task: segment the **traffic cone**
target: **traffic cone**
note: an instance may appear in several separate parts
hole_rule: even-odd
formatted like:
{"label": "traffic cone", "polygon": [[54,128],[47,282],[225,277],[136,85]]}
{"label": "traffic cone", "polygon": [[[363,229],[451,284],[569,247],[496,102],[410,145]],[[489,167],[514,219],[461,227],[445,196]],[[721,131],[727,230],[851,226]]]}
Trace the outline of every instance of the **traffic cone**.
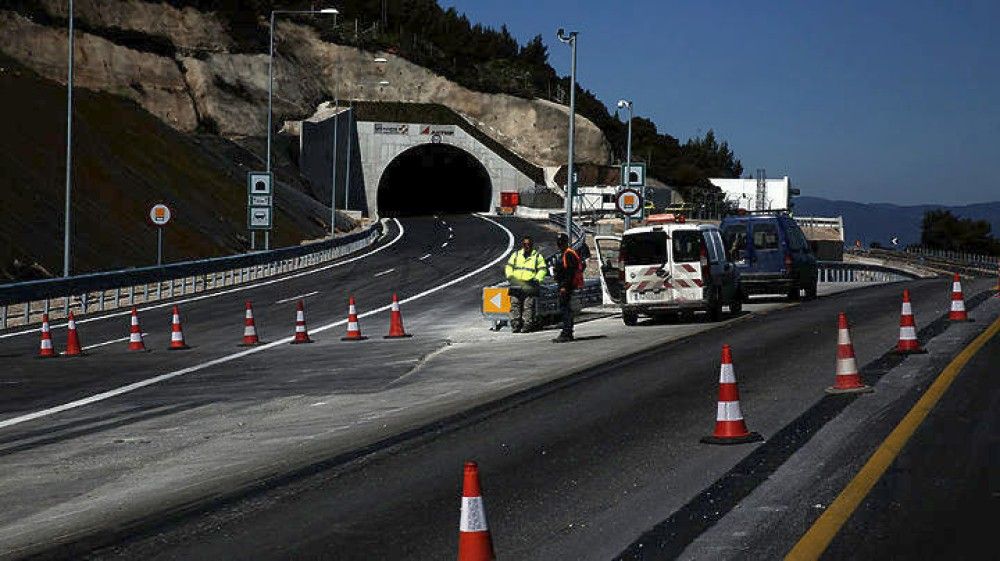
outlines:
{"label": "traffic cone", "polygon": [[392,297],[392,301],[390,315],[390,327],[389,334],[383,337],[387,339],[394,338],[406,338],[411,336],[405,332],[402,321],[401,313],[397,295],[394,293]]}
{"label": "traffic cone", "polygon": [[463,489],[462,494],[459,535],[458,561],[493,561],[495,557],[490,533],[488,528],[479,481],[477,464],[473,461],[465,461],[464,468]]}
{"label": "traffic cone", "polygon": [[74,315],[72,311],[70,311],[68,316],[67,329],[68,329],[66,350],[63,356],[79,356],[83,354],[81,345],[78,334]]}
{"label": "traffic cone", "polygon": [[133,307],[131,311],[130,330],[128,349],[130,351],[146,351],[138,318],[137,308]]}
{"label": "traffic cone", "polygon": [[260,341],[257,335],[254,320],[252,306],[252,302],[248,300],[245,303],[245,324],[243,338],[242,342],[240,346],[253,346],[258,345]]}
{"label": "traffic cone", "polygon": [[368,339],[362,335],[358,321],[354,297],[352,295],[349,299],[349,309],[347,333],[346,336],[341,338],[342,341],[355,341]]}
{"label": "traffic cone", "polygon": [[701,438],[701,442],[712,444],[736,444],[752,442],[763,440],[760,434],[748,431],[741,412],[739,401],[739,396],[731,354],[730,345],[723,345],[720,372],[720,383],[717,413],[717,420],[713,435]]}
{"label": "traffic cone", "polygon": [[56,357],[57,355],[54,350],[51,335],[48,314],[43,314],[41,329],[41,336],[39,358],[47,358]]}
{"label": "traffic cone", "polygon": [[308,334],[304,316],[304,306],[302,300],[298,300],[296,307],[296,320],[294,338],[291,344],[297,344],[310,343],[314,342],[310,338]]}
{"label": "traffic cone", "polygon": [[178,306],[174,304],[172,314],[171,339],[168,350],[183,350],[191,348],[186,345],[182,329],[179,310]]}
{"label": "traffic cone", "polygon": [[862,382],[859,374],[847,319],[845,314],[841,312],[838,317],[838,342],[835,383],[832,387],[827,387],[826,392],[831,394],[854,393],[865,393],[874,391],[872,387],[867,385]]}
{"label": "traffic cone", "polygon": [[964,297],[959,274],[955,273],[953,279],[953,283],[951,301],[951,307],[949,313],[949,321],[954,321],[961,322],[970,321],[965,306]]}
{"label": "traffic cone", "polygon": [[920,347],[916,332],[916,326],[911,306],[909,290],[904,288],[901,315],[899,340],[895,351],[900,354],[922,354],[927,352]]}

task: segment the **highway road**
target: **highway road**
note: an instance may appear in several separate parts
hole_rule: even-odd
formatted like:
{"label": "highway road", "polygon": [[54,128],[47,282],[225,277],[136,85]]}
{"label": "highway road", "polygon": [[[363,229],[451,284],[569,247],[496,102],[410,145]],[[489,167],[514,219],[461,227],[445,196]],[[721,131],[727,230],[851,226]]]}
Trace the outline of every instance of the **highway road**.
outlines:
{"label": "highway road", "polygon": [[[480,413],[458,418],[373,453],[324,464],[286,479],[266,481],[251,491],[198,510],[149,518],[142,532],[90,554],[92,559],[448,559],[455,555],[462,461],[473,458],[480,463],[487,513],[497,551],[503,559],[570,559],[777,558],[791,547],[867,455],[949,359],[997,316],[999,304],[970,296],[986,289],[987,281],[967,282],[967,296],[980,322],[950,325],[940,319],[946,311],[950,281],[937,279],[909,283],[919,327],[932,353],[903,359],[886,354],[898,336],[900,284],[875,287],[754,314],[628,357],[584,370],[559,383],[546,385]],[[271,363],[253,383],[246,380],[242,366],[163,386],[155,395],[158,404],[171,397],[222,401],[237,393],[263,398],[289,380],[319,384],[301,359],[284,367]],[[698,441],[712,430],[716,406],[719,347],[732,344],[746,422],[768,440],[761,444],[717,448]],[[832,382],[836,335],[836,313],[848,312],[863,376],[878,388],[867,396],[827,396],[822,390]],[[228,317],[216,325],[231,335],[216,335],[218,352],[225,352],[238,333]],[[280,319],[273,312],[264,314],[265,337]],[[848,547],[831,551],[830,559],[855,558]],[[473,299],[457,299],[442,305],[470,306]],[[505,240],[498,231],[492,251],[501,250]],[[788,489],[759,497],[779,482]],[[429,314],[442,318],[450,311],[444,307]],[[474,258],[487,259],[492,252],[482,250]],[[241,297],[229,303],[237,315]],[[338,305],[322,312],[335,318]],[[39,394],[35,406],[51,402]],[[571,345],[550,352],[573,352]],[[195,319],[214,326],[215,318]],[[371,384],[370,375],[355,381]],[[211,330],[198,334],[205,342]]]}

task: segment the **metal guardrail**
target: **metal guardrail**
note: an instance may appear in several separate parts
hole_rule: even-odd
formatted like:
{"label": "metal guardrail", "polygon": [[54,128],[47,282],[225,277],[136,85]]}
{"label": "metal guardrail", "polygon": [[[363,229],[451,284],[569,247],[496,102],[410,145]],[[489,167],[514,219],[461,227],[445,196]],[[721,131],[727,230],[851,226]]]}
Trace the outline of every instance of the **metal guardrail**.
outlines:
{"label": "metal guardrail", "polygon": [[822,283],[874,282],[894,282],[918,279],[917,275],[904,271],[883,266],[867,264],[833,261],[818,261],[818,281]]}
{"label": "metal guardrail", "polygon": [[71,309],[76,313],[107,310],[241,284],[314,266],[354,252],[372,244],[383,230],[379,223],[364,231],[320,242],[268,251],[183,262],[166,265],[87,274],[65,278],[47,279],[0,285],[0,330],[40,322],[43,314],[50,314],[51,319],[66,317]]}
{"label": "metal guardrail", "polygon": [[995,267],[1000,266],[1000,256],[994,256],[962,252],[958,252],[917,247],[908,247],[905,251],[906,254],[941,260],[961,263],[978,266],[988,267],[990,266]]}

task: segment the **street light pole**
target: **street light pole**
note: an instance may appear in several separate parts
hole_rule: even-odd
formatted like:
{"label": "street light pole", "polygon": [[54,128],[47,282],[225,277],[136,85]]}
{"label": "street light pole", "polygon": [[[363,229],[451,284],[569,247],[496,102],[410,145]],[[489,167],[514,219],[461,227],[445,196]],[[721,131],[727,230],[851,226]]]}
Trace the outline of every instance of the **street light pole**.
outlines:
{"label": "street light pole", "polygon": [[[623,99],[618,101],[617,107],[622,108],[627,108],[629,115],[627,126],[627,146],[626,161],[621,178],[622,190],[628,186],[631,167],[632,124],[633,118],[633,101]],[[630,216],[625,214],[624,221],[624,230],[630,228]]]}
{"label": "street light pole", "polygon": [[330,233],[332,239],[336,236],[335,226],[336,222],[336,194],[337,172],[338,139],[339,119],[339,96],[335,94],[335,105],[333,123],[334,121],[333,140],[332,163],[331,192],[331,226]]}
{"label": "street light pole", "polygon": [[[266,149],[266,171],[269,175],[272,170],[271,163],[272,141],[273,97],[273,70],[275,14],[333,14],[336,22],[336,16],[339,12],[331,7],[319,10],[272,10],[270,15],[269,36],[268,89],[268,103]],[[265,250],[269,249],[269,231],[265,229]],[[254,233],[252,230],[251,235],[252,236],[251,243],[253,248],[253,239]]]}
{"label": "street light pole", "polygon": [[74,43],[74,15],[73,0],[69,0],[68,13],[68,52],[67,107],[67,130],[66,153],[64,238],[63,277],[70,277],[71,201],[72,169],[72,123],[73,89]]}
{"label": "street light pole", "polygon": [[567,180],[565,203],[565,221],[566,233],[571,243],[573,239],[572,228],[572,204],[574,192],[574,151],[575,129],[575,102],[576,68],[577,58],[576,54],[577,38],[578,32],[572,31],[567,35],[561,27],[557,32],[557,38],[565,44],[569,44],[571,48],[570,101],[570,108],[568,137],[568,157]]}

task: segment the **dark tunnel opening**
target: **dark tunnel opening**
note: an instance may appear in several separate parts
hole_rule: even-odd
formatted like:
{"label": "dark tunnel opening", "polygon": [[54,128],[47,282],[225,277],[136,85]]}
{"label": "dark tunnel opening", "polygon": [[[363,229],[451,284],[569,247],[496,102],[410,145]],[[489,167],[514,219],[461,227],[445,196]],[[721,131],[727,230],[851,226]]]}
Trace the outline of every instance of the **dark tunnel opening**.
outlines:
{"label": "dark tunnel opening", "polygon": [[387,167],[381,178],[378,189],[377,202],[379,215],[384,217],[438,214],[454,214],[489,211],[492,194],[492,185],[487,170],[474,156],[463,150],[447,144],[425,144],[408,149],[395,158]]}

